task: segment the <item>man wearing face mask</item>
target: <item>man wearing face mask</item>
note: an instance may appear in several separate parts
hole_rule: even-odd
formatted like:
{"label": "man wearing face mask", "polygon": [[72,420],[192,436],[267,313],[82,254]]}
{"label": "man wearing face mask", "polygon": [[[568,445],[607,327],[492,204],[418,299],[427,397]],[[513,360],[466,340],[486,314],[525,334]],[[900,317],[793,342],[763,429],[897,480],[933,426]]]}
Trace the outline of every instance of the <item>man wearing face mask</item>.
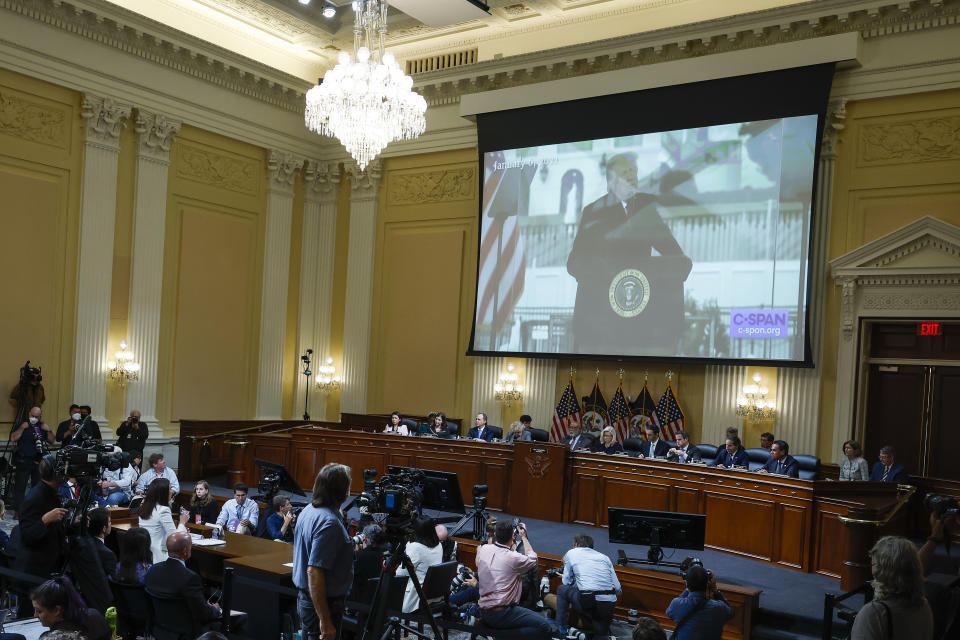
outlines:
{"label": "man wearing face mask", "polygon": [[149,433],[147,424],[141,421],[141,412],[137,410],[130,411],[129,417],[116,429],[117,441],[117,445],[125,452],[142,452]]}
{"label": "man wearing face mask", "polygon": [[13,503],[18,512],[26,490],[27,477],[31,479],[31,486],[36,485],[40,480],[38,465],[44,453],[42,445],[54,443],[53,430],[42,420],[41,408],[33,407],[29,412],[28,420],[24,422],[11,432],[10,441],[16,443],[17,458],[14,489]]}
{"label": "man wearing face mask", "polygon": [[98,423],[90,417],[92,411],[90,406],[86,405],[81,405],[78,407],[71,406],[71,421],[62,423],[58,428],[56,439],[61,442],[63,446],[67,446],[71,444],[82,446],[83,442],[73,440],[77,433],[81,433],[82,440],[93,440],[99,443],[103,440]]}
{"label": "man wearing face mask", "polygon": [[71,404],[69,410],[69,418],[59,423],[56,432],[56,441],[64,443],[65,438],[69,441],[79,426],[82,417],[80,413],[80,409],[79,405]]}
{"label": "man wearing face mask", "polygon": [[675,339],[683,330],[683,284],[693,265],[659,215],[658,194],[641,192],[636,155],[631,152],[612,156],[605,163],[607,194],[584,208],[576,237],[567,262],[567,270],[578,282],[573,321],[574,350],[579,353],[605,353],[613,346],[628,345],[637,352],[650,353],[657,350],[666,356],[675,354]]}

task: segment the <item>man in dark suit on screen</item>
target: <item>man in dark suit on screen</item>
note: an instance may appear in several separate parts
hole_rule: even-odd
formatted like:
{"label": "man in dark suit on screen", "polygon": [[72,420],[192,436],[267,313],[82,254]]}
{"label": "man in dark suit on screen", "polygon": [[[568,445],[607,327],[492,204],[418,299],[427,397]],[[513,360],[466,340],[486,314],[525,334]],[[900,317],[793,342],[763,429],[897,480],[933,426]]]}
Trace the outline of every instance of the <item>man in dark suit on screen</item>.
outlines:
{"label": "man in dark suit on screen", "polygon": [[[222,617],[220,605],[208,603],[204,596],[200,576],[185,566],[191,555],[192,544],[189,532],[176,532],[168,537],[166,543],[169,559],[152,566],[145,577],[145,587],[150,593],[166,597],[182,597],[190,611],[192,617],[201,625],[209,628]],[[154,631],[158,640],[164,640],[164,629],[159,628]]]}
{"label": "man in dark suit on screen", "polygon": [[612,348],[628,348],[634,353],[676,354],[676,340],[683,330],[683,283],[693,266],[658,213],[656,196],[640,191],[636,154],[625,153],[613,156],[606,161],[607,194],[584,208],[577,234],[567,261],[567,272],[578,281],[573,321],[574,350],[579,353],[607,353]]}

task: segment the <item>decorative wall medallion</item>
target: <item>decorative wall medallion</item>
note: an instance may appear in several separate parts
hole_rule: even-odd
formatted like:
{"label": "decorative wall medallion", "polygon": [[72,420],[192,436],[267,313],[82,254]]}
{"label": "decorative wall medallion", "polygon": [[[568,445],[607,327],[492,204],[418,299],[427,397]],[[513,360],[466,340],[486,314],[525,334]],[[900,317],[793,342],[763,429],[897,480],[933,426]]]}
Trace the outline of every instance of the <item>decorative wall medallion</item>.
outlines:
{"label": "decorative wall medallion", "polygon": [[178,148],[180,160],[177,164],[178,176],[199,182],[230,190],[248,194],[258,194],[259,176],[259,163],[251,159],[217,153],[213,151],[188,144],[182,144]]}
{"label": "decorative wall medallion", "polygon": [[960,116],[948,116],[909,121],[869,125],[863,126],[860,137],[860,160],[866,164],[891,164],[960,159]]}
{"label": "decorative wall medallion", "polygon": [[64,148],[67,144],[67,110],[60,110],[27,98],[6,88],[0,88],[0,133],[37,143]]}
{"label": "decorative wall medallion", "polygon": [[527,465],[529,475],[535,479],[543,479],[551,465],[551,461],[547,455],[539,454],[525,456],[525,461]]}
{"label": "decorative wall medallion", "polygon": [[475,188],[476,180],[474,168],[459,168],[461,169],[439,170],[420,173],[395,175],[390,177],[388,192],[388,203],[396,205],[418,204],[470,200],[475,199]]}

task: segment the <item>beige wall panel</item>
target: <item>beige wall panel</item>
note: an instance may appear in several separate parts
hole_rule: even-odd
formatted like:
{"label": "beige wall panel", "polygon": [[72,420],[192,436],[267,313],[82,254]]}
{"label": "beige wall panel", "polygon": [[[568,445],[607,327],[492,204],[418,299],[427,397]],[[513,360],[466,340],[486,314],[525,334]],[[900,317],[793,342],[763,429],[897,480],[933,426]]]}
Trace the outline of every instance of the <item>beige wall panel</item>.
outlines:
{"label": "beige wall panel", "polygon": [[257,289],[257,274],[250,266],[256,263],[257,235],[256,223],[252,218],[187,205],[180,210],[179,283],[176,300],[176,320],[174,350],[173,388],[171,418],[243,419],[249,417],[253,374],[249,344],[254,323],[252,312],[254,308],[252,292]]}
{"label": "beige wall panel", "polygon": [[[442,302],[459,300],[465,230],[461,228],[427,228],[419,224],[412,227],[399,224],[387,226],[385,236],[385,254],[392,257],[384,273],[383,310],[373,321],[382,333],[385,346],[380,363],[384,372],[383,394],[376,406],[400,408],[408,412],[427,412],[438,409],[449,413],[456,401],[456,372],[458,357],[458,323],[454,321],[458,307]],[[429,260],[416,257],[430,256]]]}
{"label": "beige wall panel", "polygon": [[[338,372],[342,374],[344,322],[344,311],[346,296],[346,273],[349,242],[351,177],[344,173],[341,180],[338,195],[335,246],[335,256],[333,282],[331,297],[331,314],[329,354],[314,354],[315,363],[324,363],[326,357],[331,357]],[[339,420],[339,412],[340,392],[332,392],[327,399],[325,416],[317,416],[317,418],[335,421]]]}
{"label": "beige wall panel", "polygon": [[856,247],[871,241],[902,227],[910,221],[924,216],[929,215],[955,225],[960,225],[960,180],[951,185],[921,186],[912,188],[882,189],[850,193],[851,207],[849,240],[857,239]]}

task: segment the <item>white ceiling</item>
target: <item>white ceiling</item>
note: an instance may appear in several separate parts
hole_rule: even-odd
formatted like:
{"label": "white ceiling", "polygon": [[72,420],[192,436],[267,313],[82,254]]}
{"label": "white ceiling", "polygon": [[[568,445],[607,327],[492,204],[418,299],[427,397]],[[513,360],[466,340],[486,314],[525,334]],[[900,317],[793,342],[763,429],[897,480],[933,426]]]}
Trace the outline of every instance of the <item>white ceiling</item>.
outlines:
{"label": "white ceiling", "polygon": [[[391,7],[388,46],[400,61],[476,47],[480,61],[655,30],[799,3],[795,0],[488,0],[490,15],[433,28]],[[294,0],[108,0],[114,4],[311,82],[333,66],[340,49],[351,50],[353,14],[349,0],[312,0],[306,8]],[[326,1],[338,7],[338,16],[331,21],[319,15]],[[399,0],[421,5],[428,3],[465,3],[465,0]]]}

